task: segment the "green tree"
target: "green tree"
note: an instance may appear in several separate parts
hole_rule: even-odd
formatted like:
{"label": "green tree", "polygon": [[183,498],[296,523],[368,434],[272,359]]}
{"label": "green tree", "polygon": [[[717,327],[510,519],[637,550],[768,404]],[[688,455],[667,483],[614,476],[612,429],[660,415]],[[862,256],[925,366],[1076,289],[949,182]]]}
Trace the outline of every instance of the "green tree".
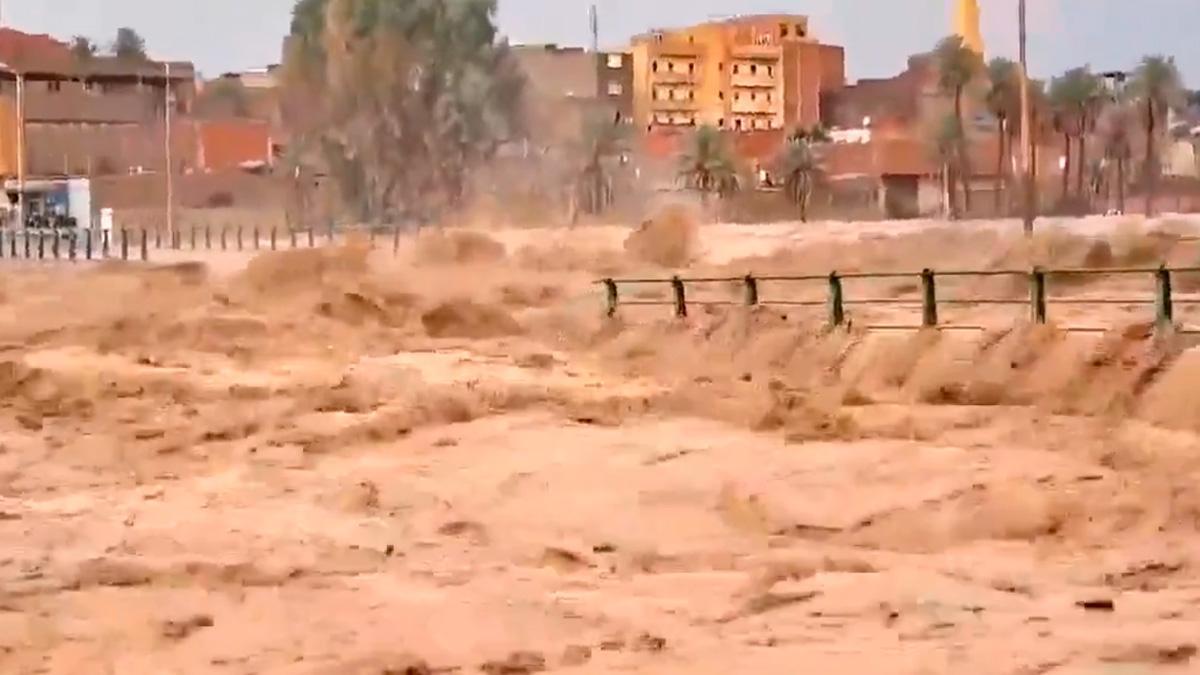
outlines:
{"label": "green tree", "polygon": [[[1077,176],[1076,193],[1081,200],[1084,195],[1083,187],[1087,164],[1087,138],[1094,126],[1094,119],[1101,100],[1102,86],[1099,78],[1086,66],[1069,70],[1063,75],[1052,80],[1049,94],[1054,111],[1057,127],[1064,137],[1066,163],[1063,174],[1063,200],[1069,198],[1071,173],[1074,168]],[[1077,143],[1078,151],[1073,154],[1072,142]]]}
{"label": "green tree", "polygon": [[944,39],[935,47],[934,56],[938,77],[938,85],[943,94],[952,97],[955,117],[959,129],[958,142],[960,146],[957,153],[958,160],[955,164],[953,176],[962,187],[965,208],[969,211],[971,207],[971,192],[970,188],[971,170],[968,159],[964,105],[965,95],[969,86],[984,70],[983,58],[976,52],[965,45],[961,37],[952,36]]}
{"label": "green tree", "polygon": [[1133,89],[1140,111],[1146,143],[1146,151],[1143,173],[1146,190],[1146,215],[1154,215],[1158,183],[1162,170],[1162,163],[1159,154],[1159,144],[1166,129],[1169,112],[1184,105],[1184,91],[1180,74],[1173,59],[1161,56],[1146,56],[1138,68],[1133,81]]}
{"label": "green tree", "polygon": [[606,110],[591,110],[582,118],[581,141],[579,152],[581,163],[577,178],[577,195],[582,208],[586,213],[597,214],[608,208],[614,201],[613,179],[608,165],[620,158],[627,148],[628,128]]}
{"label": "green tree", "polygon": [[522,78],[507,45],[499,39],[495,24],[496,1],[490,0],[299,0],[293,10],[292,30],[285,52],[283,110],[288,124],[296,132],[303,156],[316,157],[330,172],[344,207],[372,222],[403,211],[422,217],[462,207],[471,187],[473,171],[493,157],[502,144],[522,134],[520,110]]}
{"label": "green tree", "polygon": [[778,170],[784,179],[784,193],[790,201],[799,207],[801,222],[807,222],[809,205],[814,187],[821,170],[820,161],[814,146],[829,140],[827,132],[819,127],[811,130],[800,129],[790,135],[778,160]]}
{"label": "green tree", "polygon": [[84,36],[74,36],[71,41],[71,50],[72,54],[77,60],[86,61],[94,57],[97,53],[98,49],[94,42],[89,38]]}
{"label": "green tree", "polygon": [[144,40],[135,29],[127,27],[120,27],[117,31],[112,47],[112,54],[119,58],[134,60],[145,60],[147,56],[146,45]]}
{"label": "green tree", "polygon": [[997,121],[997,157],[995,195],[995,212],[999,214],[1004,210],[1005,194],[1011,181],[1012,151],[1013,140],[1017,137],[1014,128],[1019,134],[1020,112],[1020,71],[1018,65],[1009,59],[997,58],[988,63],[988,89],[986,95],[986,105]]}
{"label": "green tree", "polygon": [[245,117],[250,115],[250,106],[249,95],[244,85],[239,79],[222,77],[206,84],[198,95],[195,106],[195,113],[201,117],[211,118],[234,117]]}
{"label": "green tree", "polygon": [[[1104,178],[1108,186],[1109,200],[1114,187],[1116,192],[1116,208],[1123,214],[1126,208],[1127,166],[1132,157],[1132,139],[1137,126],[1135,113],[1126,101],[1115,100],[1105,106],[1098,117],[1097,130],[1103,147],[1105,160],[1110,168],[1110,174]],[[1115,171],[1115,177],[1111,175]]]}
{"label": "green tree", "polygon": [[679,175],[688,188],[700,192],[702,201],[707,205],[710,195],[726,196],[737,191],[740,186],[736,164],[723,134],[714,126],[706,125],[698,128],[690,137],[687,148],[680,158]]}

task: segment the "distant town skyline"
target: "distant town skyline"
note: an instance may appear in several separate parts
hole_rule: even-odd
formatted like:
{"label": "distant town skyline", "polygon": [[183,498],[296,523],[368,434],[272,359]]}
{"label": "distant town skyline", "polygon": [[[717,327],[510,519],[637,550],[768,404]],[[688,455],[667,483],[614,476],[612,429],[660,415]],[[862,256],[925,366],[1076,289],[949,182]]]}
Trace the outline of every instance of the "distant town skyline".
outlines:
{"label": "distant town skyline", "polygon": [[[288,30],[294,0],[215,0],[187,3],[160,0],[3,0],[3,25],[28,32],[44,32],[65,40],[79,33],[106,44],[121,25],[137,28],[156,57],[193,61],[206,76],[259,67],[279,61],[281,40]],[[952,30],[952,0],[690,0],[686,2],[631,0],[595,0],[600,16],[601,46],[621,46],[633,35],[661,26],[678,26],[739,13],[789,12],[810,15],[813,34],[822,42],[845,45],[850,78],[888,77],[902,70],[909,55],[927,50]],[[1085,63],[1098,70],[1132,69],[1145,54],[1163,54],[1175,57],[1189,87],[1200,88],[1200,53],[1193,34],[1200,21],[1200,2],[1193,0],[1032,0],[1030,55],[1034,76],[1046,77]],[[590,44],[588,9],[593,0],[500,0],[498,20],[502,32],[514,43]],[[982,0],[983,30],[989,56],[1014,56],[1016,46],[1015,0]]]}

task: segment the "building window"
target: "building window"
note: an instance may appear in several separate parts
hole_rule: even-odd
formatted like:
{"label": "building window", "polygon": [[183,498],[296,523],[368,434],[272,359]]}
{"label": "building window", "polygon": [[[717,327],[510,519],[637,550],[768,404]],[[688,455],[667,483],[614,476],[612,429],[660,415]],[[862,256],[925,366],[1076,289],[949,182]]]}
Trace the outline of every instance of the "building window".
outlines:
{"label": "building window", "polygon": [[623,93],[623,87],[620,82],[610,81],[607,86],[608,95],[613,96],[621,96]]}
{"label": "building window", "polygon": [[688,68],[689,75],[690,74],[694,74],[695,70],[695,64],[693,63],[689,63]]}
{"label": "building window", "polygon": [[735,101],[739,101],[740,99],[740,92],[735,91],[733,95],[733,97]]}
{"label": "building window", "polygon": [[735,124],[735,129],[739,131],[743,129],[743,120],[741,119],[735,119],[734,126]]}
{"label": "building window", "polygon": [[751,75],[757,75],[758,68],[757,64],[751,64],[750,69]]}
{"label": "building window", "polygon": [[719,100],[725,100],[725,93],[724,91],[720,91],[719,93],[718,91],[718,96]]}
{"label": "building window", "polygon": [[784,24],[780,24],[779,28],[780,30],[780,38],[787,38],[789,31],[789,27],[786,23]]}
{"label": "building window", "polygon": [[621,69],[623,66],[623,54],[617,53],[611,53],[607,55],[607,67],[611,69]]}
{"label": "building window", "polygon": [[751,101],[753,102],[757,100],[757,93],[755,92],[751,92],[750,97]]}
{"label": "building window", "polygon": [[800,24],[795,24],[795,32],[798,37],[805,37],[805,32],[804,27]]}
{"label": "building window", "polygon": [[774,67],[772,66],[768,66],[767,71],[768,77],[774,78]]}
{"label": "building window", "polygon": [[688,100],[690,101],[694,101],[695,99],[695,92],[690,90],[688,92]]}
{"label": "building window", "polygon": [[738,64],[734,64],[733,67],[733,74],[739,74],[740,68]]}
{"label": "building window", "polygon": [[772,95],[769,91],[766,94],[766,99],[767,103],[771,103],[772,101]]}
{"label": "building window", "polygon": [[667,68],[668,72],[675,72],[675,64],[673,61],[669,62],[668,61]]}
{"label": "building window", "polygon": [[652,71],[656,73],[658,72],[659,68],[659,64],[657,60],[656,60],[652,62]]}
{"label": "building window", "polygon": [[47,90],[51,92],[61,92],[61,81],[55,80],[47,81]]}
{"label": "building window", "polygon": [[719,62],[718,65],[718,71],[723,73],[724,69],[724,62]]}
{"label": "building window", "polygon": [[726,125],[726,121],[725,118],[720,118],[718,121],[718,127],[723,129]]}

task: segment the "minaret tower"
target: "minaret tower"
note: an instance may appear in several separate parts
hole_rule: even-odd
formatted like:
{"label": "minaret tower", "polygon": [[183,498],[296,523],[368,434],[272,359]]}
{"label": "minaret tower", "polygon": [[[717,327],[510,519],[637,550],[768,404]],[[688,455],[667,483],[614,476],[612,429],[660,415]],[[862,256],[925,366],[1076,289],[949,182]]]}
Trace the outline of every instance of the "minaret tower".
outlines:
{"label": "minaret tower", "polygon": [[961,37],[965,46],[982,55],[984,54],[984,44],[981,29],[979,0],[956,0],[955,33]]}

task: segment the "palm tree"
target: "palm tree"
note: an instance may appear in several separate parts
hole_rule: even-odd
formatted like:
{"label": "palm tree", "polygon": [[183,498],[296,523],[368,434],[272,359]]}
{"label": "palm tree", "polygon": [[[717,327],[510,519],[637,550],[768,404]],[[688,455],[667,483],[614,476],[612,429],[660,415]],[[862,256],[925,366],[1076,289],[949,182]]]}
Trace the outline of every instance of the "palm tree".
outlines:
{"label": "palm tree", "polygon": [[1146,56],[1136,72],[1133,83],[1146,136],[1146,147],[1145,164],[1143,169],[1146,185],[1146,215],[1153,215],[1158,181],[1162,168],[1158,152],[1159,136],[1165,126],[1169,111],[1180,106],[1183,99],[1182,80],[1173,58],[1158,56]]}
{"label": "palm tree", "polygon": [[627,127],[607,111],[597,110],[585,115],[582,121],[582,144],[580,151],[582,162],[577,179],[577,193],[584,211],[591,214],[601,213],[612,204],[614,197],[611,177],[606,163],[615,157],[619,157],[624,153],[627,137]]}
{"label": "palm tree", "polygon": [[[1086,166],[1086,137],[1091,127],[1102,89],[1099,79],[1086,66],[1067,71],[1064,75],[1053,79],[1051,83],[1050,96],[1058,130],[1063,134],[1066,163],[1064,167],[1062,197],[1065,201],[1069,197],[1071,172],[1077,164],[1077,195],[1083,198],[1083,178]],[[1072,156],[1072,140],[1078,140],[1078,156]]]}
{"label": "palm tree", "polygon": [[802,222],[807,222],[808,207],[816,177],[821,171],[819,160],[813,146],[828,140],[828,133],[818,126],[812,130],[798,130],[789,136],[778,162],[780,174],[784,177],[784,187],[787,198],[799,207]]}
{"label": "palm tree", "polygon": [[963,129],[957,117],[951,114],[944,117],[933,131],[931,139],[933,155],[941,168],[944,207],[949,217],[956,220],[961,216],[955,187],[955,178],[959,171],[962,163],[961,153],[963,149]]}
{"label": "palm tree", "polygon": [[1097,127],[1104,149],[1104,157],[1115,169],[1117,177],[1108,179],[1110,198],[1113,184],[1116,188],[1117,210],[1122,213],[1125,211],[1126,167],[1132,156],[1132,135],[1136,124],[1134,112],[1125,101],[1115,100],[1102,110],[1098,118]]}
{"label": "palm tree", "polygon": [[710,195],[715,193],[724,197],[740,188],[736,166],[724,137],[716,127],[709,125],[698,127],[689,140],[689,146],[680,159],[679,175],[690,189],[700,192],[702,200],[706,206]]}
{"label": "palm tree", "polygon": [[988,74],[989,86],[986,98],[987,107],[997,121],[997,162],[995,196],[996,213],[1000,214],[1003,208],[1005,191],[1009,182],[1012,159],[1012,142],[1014,138],[1014,128],[1019,129],[1020,101],[1020,72],[1016,63],[1004,58],[995,58],[988,65]]}
{"label": "palm tree", "polygon": [[960,36],[952,36],[944,39],[935,48],[934,55],[937,65],[939,90],[953,98],[954,106],[954,116],[957,121],[959,132],[958,165],[955,172],[958,176],[963,189],[965,209],[971,210],[970,176],[971,170],[967,158],[963,103],[966,90],[971,83],[984,69],[982,58],[978,53],[966,46]]}

